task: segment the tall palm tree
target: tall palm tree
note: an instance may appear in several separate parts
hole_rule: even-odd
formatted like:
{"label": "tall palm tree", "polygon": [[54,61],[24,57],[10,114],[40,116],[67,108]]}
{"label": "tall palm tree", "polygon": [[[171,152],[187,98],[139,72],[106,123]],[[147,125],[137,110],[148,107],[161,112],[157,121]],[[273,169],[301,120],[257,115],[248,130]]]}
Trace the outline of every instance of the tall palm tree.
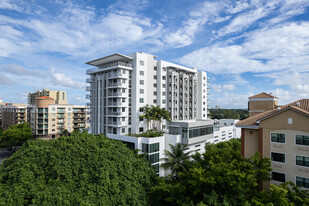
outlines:
{"label": "tall palm tree", "polygon": [[171,175],[176,179],[178,178],[179,172],[187,172],[187,171],[185,167],[185,163],[190,157],[189,152],[185,152],[186,149],[188,148],[187,145],[179,143],[178,142],[175,146],[170,144],[171,151],[165,150],[164,152],[165,156],[166,157],[161,159],[165,162],[160,165],[164,170],[170,169],[171,171]]}
{"label": "tall palm tree", "polygon": [[143,109],[143,114],[138,117],[143,118],[145,118],[147,121],[147,130],[149,129],[150,123],[153,118],[152,116],[153,116],[152,108],[148,105],[144,105],[146,106],[142,107]]}

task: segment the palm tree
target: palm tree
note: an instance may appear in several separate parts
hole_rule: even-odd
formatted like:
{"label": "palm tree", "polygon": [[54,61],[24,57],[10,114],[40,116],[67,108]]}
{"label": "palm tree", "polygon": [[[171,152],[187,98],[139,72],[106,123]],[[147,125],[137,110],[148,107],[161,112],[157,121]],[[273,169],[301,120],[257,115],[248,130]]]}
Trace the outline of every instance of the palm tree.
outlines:
{"label": "palm tree", "polygon": [[151,107],[148,105],[144,105],[146,106],[142,107],[143,111],[143,114],[138,117],[143,118],[145,118],[147,121],[147,130],[148,130],[150,125],[150,121],[152,120],[153,113]]}
{"label": "palm tree", "polygon": [[161,159],[165,162],[160,165],[164,170],[170,169],[171,171],[171,175],[176,179],[178,178],[179,172],[187,172],[187,171],[185,167],[185,163],[190,157],[189,152],[185,152],[186,149],[188,148],[187,145],[179,143],[178,142],[175,146],[170,144],[171,151],[165,150],[164,152],[165,158],[163,158]]}

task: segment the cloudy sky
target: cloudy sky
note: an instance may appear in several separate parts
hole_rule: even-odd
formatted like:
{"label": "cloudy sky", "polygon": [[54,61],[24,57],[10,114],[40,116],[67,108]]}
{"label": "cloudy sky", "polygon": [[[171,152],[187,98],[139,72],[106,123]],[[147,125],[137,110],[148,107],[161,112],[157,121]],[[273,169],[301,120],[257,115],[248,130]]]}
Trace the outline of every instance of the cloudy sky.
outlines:
{"label": "cloudy sky", "polygon": [[212,0],[208,1],[188,0],[120,0],[116,1],[106,0],[82,0],[78,1],[60,0],[0,0],[0,97],[6,102],[26,102],[27,93],[39,89],[64,90],[68,92],[69,103],[85,104],[85,70],[89,68],[84,62],[117,52],[125,54],[141,51],[156,55],[160,59],[207,71],[210,78],[210,106],[219,105],[224,108],[247,108],[247,96],[262,92],[270,92],[279,97],[279,103],[284,104],[302,98],[309,98],[309,0],[256,0],[246,1]]}

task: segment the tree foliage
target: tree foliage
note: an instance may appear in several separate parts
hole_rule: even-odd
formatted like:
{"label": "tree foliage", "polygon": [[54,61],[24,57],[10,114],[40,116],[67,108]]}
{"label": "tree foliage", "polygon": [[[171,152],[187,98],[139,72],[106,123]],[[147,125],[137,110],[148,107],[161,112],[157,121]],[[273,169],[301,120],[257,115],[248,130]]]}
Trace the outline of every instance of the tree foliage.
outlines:
{"label": "tree foliage", "polygon": [[0,134],[0,146],[1,148],[5,147],[20,146],[24,143],[29,140],[34,139],[34,135],[32,134],[32,130],[28,122],[23,122],[25,123],[13,125],[6,130]]}
{"label": "tree foliage", "polygon": [[90,135],[86,133],[74,134],[69,137],[62,137],[56,140],[46,141],[41,140],[35,141],[28,141],[15,153],[0,166],[0,205],[110,205],[149,205],[148,192],[155,179],[155,172],[146,160],[136,155],[126,147],[121,141],[112,140],[100,135]]}
{"label": "tree foliage", "polygon": [[160,106],[148,105],[144,105],[146,106],[142,107],[143,114],[139,116],[141,117],[139,118],[145,118],[147,121],[147,130],[152,129],[154,128],[157,123],[157,129],[158,127],[161,131],[162,129],[162,124],[161,124],[163,120],[170,121],[171,121],[171,116],[169,112],[163,108],[160,108]]}
{"label": "tree foliage", "polygon": [[152,188],[152,193],[157,199],[156,205],[194,205],[198,204],[215,205],[242,205],[249,204],[250,199],[258,193],[257,189],[260,182],[262,181],[269,180],[270,166],[270,160],[266,158],[260,159],[258,154],[249,159],[244,159],[240,154],[240,142],[237,140],[230,140],[232,141],[215,144],[210,144],[206,146],[206,151],[203,155],[197,154],[193,156],[194,161],[187,163],[188,173],[179,172],[179,178],[175,180],[163,179],[157,185]]}
{"label": "tree foliage", "polygon": [[248,118],[249,116],[248,110],[242,109],[210,109],[210,117],[213,119],[240,119],[240,120]]}

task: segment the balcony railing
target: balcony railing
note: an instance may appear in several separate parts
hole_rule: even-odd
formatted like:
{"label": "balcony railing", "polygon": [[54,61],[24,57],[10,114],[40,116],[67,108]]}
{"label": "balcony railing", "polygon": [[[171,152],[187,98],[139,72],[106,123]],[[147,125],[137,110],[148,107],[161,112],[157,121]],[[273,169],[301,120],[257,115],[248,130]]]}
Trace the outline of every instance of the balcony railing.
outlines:
{"label": "balcony railing", "polygon": [[113,97],[114,96],[118,97],[122,97],[125,96],[125,93],[119,92],[108,92],[108,96]]}
{"label": "balcony railing", "polygon": [[126,125],[126,122],[116,121],[108,121],[108,123],[109,125],[122,126]]}
{"label": "balcony railing", "polygon": [[86,78],[86,83],[91,83],[92,81],[92,79],[90,78]]}
{"label": "balcony railing", "polygon": [[92,95],[87,94],[85,98],[87,99],[91,99],[92,97]]}
{"label": "balcony railing", "polygon": [[125,113],[122,112],[116,112],[108,111],[108,115],[121,115]]}
{"label": "balcony railing", "polygon": [[125,106],[125,102],[108,102],[108,106]]}
{"label": "balcony railing", "polygon": [[108,87],[118,87],[125,86],[125,84],[121,82],[114,82],[112,83],[108,83]]}
{"label": "balcony railing", "polygon": [[84,119],[80,119],[82,120],[74,120],[73,123],[79,123],[86,122],[86,120]]}
{"label": "balcony railing", "polygon": [[112,72],[108,74],[108,78],[113,78],[124,77],[125,75],[120,72]]}
{"label": "balcony railing", "polygon": [[91,91],[92,89],[92,87],[91,86],[87,86],[86,89],[86,91]]}
{"label": "balcony railing", "polygon": [[66,117],[63,115],[58,115],[57,118],[62,119]]}
{"label": "balcony railing", "polygon": [[85,118],[85,115],[74,115],[73,118]]}

